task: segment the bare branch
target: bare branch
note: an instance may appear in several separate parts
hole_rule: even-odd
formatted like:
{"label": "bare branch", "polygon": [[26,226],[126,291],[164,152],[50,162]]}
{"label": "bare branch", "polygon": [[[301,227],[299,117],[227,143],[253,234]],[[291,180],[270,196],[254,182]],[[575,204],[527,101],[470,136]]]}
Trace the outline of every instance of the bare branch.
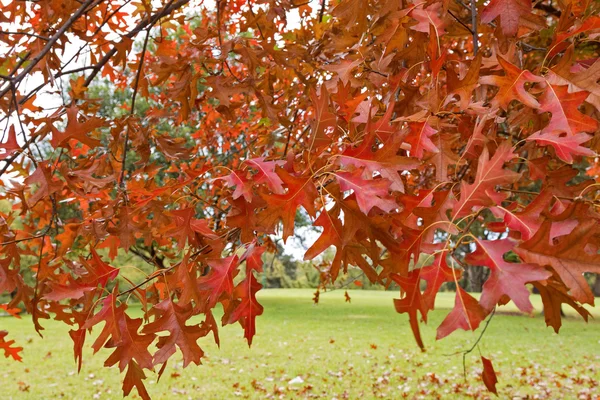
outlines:
{"label": "bare branch", "polygon": [[33,37],[43,40],[48,41],[50,40],[50,38],[33,33],[26,32],[20,31],[0,31],[0,34],[9,35],[19,35]]}

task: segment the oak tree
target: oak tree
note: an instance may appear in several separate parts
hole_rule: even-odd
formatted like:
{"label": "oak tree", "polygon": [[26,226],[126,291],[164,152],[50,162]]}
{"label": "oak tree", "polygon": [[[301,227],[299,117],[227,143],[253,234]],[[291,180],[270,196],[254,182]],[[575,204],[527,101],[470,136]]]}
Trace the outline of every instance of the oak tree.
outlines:
{"label": "oak tree", "polygon": [[[185,365],[200,364],[203,354],[197,339],[210,335],[219,343],[218,326],[239,323],[250,346],[263,308],[257,300],[263,253],[276,248],[270,237],[278,233],[284,241],[294,234],[298,212],[322,231],[304,257],[313,261],[332,246],[336,252],[331,264],[320,266],[323,286],[342,280],[349,268],[359,268],[370,281],[401,288],[394,308],[407,315],[419,347],[425,348],[419,325],[433,308],[436,294],[444,282],[456,282],[456,303],[436,332],[438,340],[458,329],[475,330],[499,306],[512,300],[523,313],[531,313],[529,283],[541,293],[546,323],[559,332],[562,303],[571,306],[587,320],[594,297],[584,273],[600,273],[599,173],[600,51],[596,38],[600,30],[599,4],[588,0],[394,1],[360,0],[240,0],[205,2],[198,0],[3,0],[0,18],[0,155],[1,197],[13,207],[0,215],[0,294],[13,294],[3,309],[15,315],[24,307],[41,333],[48,318],[68,323],[79,368],[85,344],[108,355],[105,364],[125,372],[123,391],[126,396],[135,387],[142,398],[150,398],[142,382],[150,370],[162,374],[169,359],[180,350]],[[153,271],[135,282],[113,260],[121,250],[141,256]],[[479,301],[457,285],[466,267],[484,269],[488,276]],[[115,95],[110,112],[90,88],[100,81],[108,82]],[[0,347],[8,357],[20,360],[21,344],[1,330]],[[491,361],[482,356],[484,384],[495,393],[496,378]],[[142,304],[143,318],[132,317],[127,306],[132,297]],[[422,254],[430,255],[424,268],[411,267]]]}

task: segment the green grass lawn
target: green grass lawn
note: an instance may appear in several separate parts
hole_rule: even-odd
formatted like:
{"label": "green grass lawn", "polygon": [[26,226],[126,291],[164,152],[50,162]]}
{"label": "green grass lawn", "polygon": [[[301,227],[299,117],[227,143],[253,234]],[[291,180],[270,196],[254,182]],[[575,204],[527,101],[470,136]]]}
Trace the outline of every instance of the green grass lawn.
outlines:
{"label": "green grass lawn", "polygon": [[[449,355],[471,347],[480,333],[457,332],[439,342],[435,342],[435,330],[454,303],[452,292],[438,295],[437,310],[429,314],[429,324],[421,327],[427,351],[420,353],[409,327],[406,315],[396,314],[392,304],[393,292],[351,291],[352,304],[344,303],[343,291],[322,293],[319,306],[311,304],[312,290],[265,290],[258,296],[266,311],[257,321],[257,333],[251,350],[246,346],[241,328],[237,325],[221,328],[221,349],[205,337],[201,343],[206,354],[202,366],[181,369],[181,357],[174,357],[159,383],[152,373],[146,382],[153,399],[302,398],[346,399],[367,398],[489,398],[480,378],[480,353],[477,349],[466,357],[467,381],[463,378],[462,355]],[[572,316],[567,317],[559,336],[545,326],[543,318],[513,315],[514,308],[509,305],[500,309],[510,311],[495,316],[479,346],[482,355],[493,360],[499,379],[498,388],[500,399],[535,395],[539,398],[598,399],[600,375],[600,308],[593,309],[596,319],[588,324]],[[0,358],[0,391],[3,399],[116,399],[121,398],[121,377],[117,368],[105,369],[102,365],[109,352],[92,355],[88,338],[82,371],[78,376],[72,353],[72,343],[63,324],[45,321],[45,339],[37,337],[27,316],[20,320],[0,317],[0,329],[9,329],[9,337],[24,347],[22,363]],[[540,297],[532,296],[535,308],[541,310]]]}

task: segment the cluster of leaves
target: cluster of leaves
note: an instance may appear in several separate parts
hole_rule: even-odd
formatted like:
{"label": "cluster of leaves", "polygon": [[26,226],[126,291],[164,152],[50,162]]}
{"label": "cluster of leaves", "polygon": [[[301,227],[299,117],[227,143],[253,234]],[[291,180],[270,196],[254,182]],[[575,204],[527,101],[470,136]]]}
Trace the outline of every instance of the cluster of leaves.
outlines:
{"label": "cluster of leaves", "polygon": [[[323,233],[304,255],[308,261],[335,246],[335,259],[320,271],[323,285],[336,281],[350,266],[360,268],[370,281],[402,288],[395,310],[407,314],[419,346],[424,349],[419,330],[443,282],[457,282],[465,264],[490,269],[479,301],[458,287],[455,306],[438,329],[438,340],[458,329],[473,330],[499,305],[511,300],[525,313],[533,311],[526,284],[532,283],[543,296],[546,322],[559,331],[561,303],[572,306],[587,320],[588,312],[581,306],[595,301],[583,273],[600,273],[597,163],[600,61],[594,36],[600,29],[597,3],[586,1],[493,0],[485,3],[354,0],[296,3],[290,0],[237,0],[206,5],[188,0],[164,0],[160,8],[148,0],[8,1],[0,18],[0,106],[6,128],[0,145],[1,175],[6,185],[1,197],[13,203],[13,210],[0,217],[0,293],[13,293],[8,309],[23,303],[40,332],[42,319],[53,318],[71,325],[76,359],[80,365],[86,334],[99,323],[105,325],[91,347],[113,349],[105,364],[127,370],[123,388],[126,395],[135,387],[145,399],[144,370],[163,370],[178,347],[186,364],[201,362],[202,352],[196,340],[212,333],[218,344],[218,328],[212,311],[220,303],[224,311],[221,324],[240,322],[250,345],[261,308],[256,299],[262,252],[275,248],[268,236],[280,232],[284,241],[293,234],[297,212],[304,211]],[[108,263],[120,249],[141,255],[156,271],[123,289],[113,283],[121,271]],[[104,115],[87,88],[100,75],[131,96],[116,115]],[[144,318],[132,319],[127,313],[128,296],[136,296],[143,305]],[[494,391],[495,377],[490,361],[482,357],[485,383]],[[495,234],[496,240],[483,240],[470,232],[474,223]],[[426,268],[409,268],[423,252],[432,256]],[[464,257],[455,250],[468,243],[472,252]],[[34,265],[21,262],[24,256],[36,256]],[[205,319],[197,325],[188,321],[199,314]],[[142,97],[146,102],[142,112],[135,104]],[[69,88],[63,89],[64,76],[71,77]]]}

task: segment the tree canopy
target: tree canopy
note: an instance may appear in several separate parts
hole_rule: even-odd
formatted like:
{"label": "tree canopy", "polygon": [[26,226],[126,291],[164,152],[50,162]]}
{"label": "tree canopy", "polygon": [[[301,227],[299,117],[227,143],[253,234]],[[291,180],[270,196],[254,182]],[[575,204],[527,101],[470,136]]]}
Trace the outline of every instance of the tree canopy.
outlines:
{"label": "tree canopy", "polygon": [[[419,330],[443,282],[457,282],[467,265],[490,271],[479,301],[457,286],[456,305],[437,329],[438,340],[458,329],[474,330],[499,306],[511,300],[525,313],[533,312],[527,284],[533,284],[543,298],[546,323],[559,332],[562,303],[589,317],[583,305],[595,303],[584,273],[600,273],[598,118],[600,110],[599,4],[588,0],[394,1],[358,0],[240,0],[211,2],[194,0],[2,0],[0,19],[0,175],[4,184],[0,196],[12,209],[0,214],[0,294],[13,294],[2,308],[12,313],[25,306],[40,333],[47,318],[70,324],[75,358],[81,368],[83,346],[90,341],[95,352],[105,349],[107,365],[126,371],[122,390],[127,396],[135,386],[142,398],[150,398],[142,382],[149,370],[162,374],[168,361],[179,349],[185,366],[200,363],[203,355],[197,339],[211,334],[218,344],[218,325],[239,323],[250,346],[263,308],[256,299],[263,252],[277,249],[271,235],[280,234],[284,241],[293,235],[299,212],[322,232],[304,256],[315,261],[328,248],[335,247],[333,262],[320,266],[322,286],[342,279],[348,268],[359,268],[371,282],[401,287],[395,310],[406,313],[418,345],[425,349]],[[138,281],[127,279],[113,260],[119,251],[134,252],[145,260],[154,271]],[[21,348],[2,330],[0,349],[18,361]],[[490,360],[482,357],[484,383],[494,392],[496,379]],[[132,318],[127,311],[130,297],[141,301],[144,318]],[[430,256],[425,268],[411,268],[423,253]],[[109,93],[91,89],[100,82],[108,83]],[[213,313],[217,306],[224,311],[219,323]],[[200,323],[189,322],[193,316],[203,316]]]}

